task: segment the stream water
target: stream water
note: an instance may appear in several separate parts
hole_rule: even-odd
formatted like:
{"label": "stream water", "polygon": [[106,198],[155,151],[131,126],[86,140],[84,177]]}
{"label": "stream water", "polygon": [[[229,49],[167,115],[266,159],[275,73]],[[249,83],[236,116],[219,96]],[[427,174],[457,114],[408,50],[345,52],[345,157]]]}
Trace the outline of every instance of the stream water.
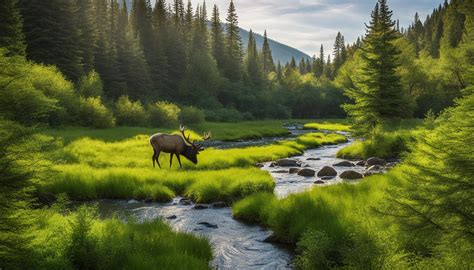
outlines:
{"label": "stream water", "polygon": [[[145,203],[134,201],[127,202],[123,201],[111,201],[107,200],[99,202],[99,211],[105,215],[113,213],[133,215],[140,221],[164,218],[175,230],[197,234],[206,237],[210,242],[213,248],[214,258],[211,265],[218,269],[291,269],[292,254],[283,248],[263,241],[271,235],[271,231],[255,226],[248,225],[233,219],[230,207],[216,208],[209,205],[209,209],[193,209],[194,205],[181,198],[175,198],[171,203]],[[279,197],[284,197],[290,194],[300,192],[315,186],[316,177],[305,177],[287,173],[275,172],[286,168],[270,167],[271,163],[266,163],[262,170],[268,170],[274,178],[276,183],[275,193]],[[336,156],[337,151],[351,142],[342,144],[330,146],[324,146],[317,149],[307,151],[301,156],[293,157],[309,168],[318,171],[324,166],[331,165],[340,161]],[[337,178],[327,181],[322,185],[327,185],[341,182],[342,180]],[[354,167],[350,169],[363,171],[363,167]],[[345,169],[334,167],[340,172]],[[267,143],[274,139],[267,139]]]}

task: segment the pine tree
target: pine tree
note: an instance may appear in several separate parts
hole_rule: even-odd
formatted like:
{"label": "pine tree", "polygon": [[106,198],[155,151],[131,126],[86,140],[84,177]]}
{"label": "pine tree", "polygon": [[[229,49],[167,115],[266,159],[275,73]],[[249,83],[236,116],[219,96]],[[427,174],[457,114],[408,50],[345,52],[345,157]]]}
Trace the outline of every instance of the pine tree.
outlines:
{"label": "pine tree", "polygon": [[212,54],[216,61],[218,67],[221,72],[224,72],[225,64],[225,52],[224,35],[221,23],[219,16],[219,11],[217,5],[214,5],[213,10],[211,21],[211,46]]}
{"label": "pine tree", "polygon": [[169,78],[168,72],[169,66],[167,52],[167,41],[169,38],[168,15],[165,0],[158,0],[155,4],[152,15],[154,38],[154,42],[155,46],[153,66],[151,75],[153,82],[155,88],[158,89],[160,97],[163,98],[169,98],[168,94]]}
{"label": "pine tree", "polygon": [[331,79],[332,79],[332,74],[333,74],[332,70],[331,57],[332,56],[328,55],[327,61],[324,68],[324,73],[326,77],[326,78]]}
{"label": "pine tree", "polygon": [[23,22],[17,4],[19,0],[3,0],[0,4],[0,18],[2,18],[0,24],[0,47],[4,47],[8,50],[8,55],[24,55],[26,50],[25,39],[23,32]]}
{"label": "pine tree", "polygon": [[226,21],[227,22],[226,35],[226,66],[225,73],[226,77],[232,81],[239,81],[242,77],[242,60],[243,56],[242,49],[242,43],[239,31],[238,22],[238,18],[234,4],[232,0],[231,1],[228,10]]}
{"label": "pine tree", "polygon": [[246,63],[246,75],[251,85],[257,88],[261,86],[263,82],[263,71],[259,60],[256,42],[252,29],[249,33],[248,45],[245,63]]}
{"label": "pine tree", "polygon": [[270,72],[275,71],[275,67],[271,49],[270,48],[267,36],[267,31],[265,30],[264,34],[264,38],[262,50],[262,57],[263,71],[266,77]]}
{"label": "pine tree", "polygon": [[337,72],[341,65],[341,34],[339,31],[338,33],[335,40],[333,51],[334,58],[333,59],[333,73],[332,78],[334,78]]}
{"label": "pine tree", "polygon": [[447,9],[444,18],[444,31],[441,43],[443,47],[444,46],[448,48],[456,48],[460,41],[461,41],[464,30],[464,26],[465,16],[460,10],[463,3],[463,0],[452,0]]}
{"label": "pine tree", "polygon": [[292,58],[289,64],[289,68],[291,69],[295,69],[297,68],[296,61],[293,55]]}
{"label": "pine tree", "polygon": [[355,119],[355,130],[361,135],[366,135],[370,133],[385,119],[390,119],[404,116],[406,112],[406,101],[401,86],[400,77],[395,73],[399,63],[397,58],[400,53],[393,43],[398,37],[395,27],[395,22],[391,19],[392,13],[389,9],[385,0],[379,0],[371,16],[372,18],[370,23],[367,27],[367,33],[365,38],[361,56],[364,64],[360,80],[356,82],[356,88],[352,89],[346,89],[346,94],[355,101],[355,104],[348,104],[344,105],[345,110]]}
{"label": "pine tree", "polygon": [[341,35],[340,42],[340,64],[341,66],[346,62],[347,58],[347,49],[345,43],[345,39],[343,35]]}
{"label": "pine tree", "polygon": [[22,11],[24,22],[24,30],[27,43],[27,57],[35,62],[53,65],[56,65],[68,79],[76,81],[83,75],[82,58],[82,53],[78,42],[80,35],[78,24],[75,1],[71,1],[53,0],[49,1],[31,0],[23,0],[19,2]]}
{"label": "pine tree", "polygon": [[93,0],[85,0],[76,2],[78,3],[77,10],[78,26],[80,31],[80,35],[79,39],[80,45],[82,52],[82,60],[84,71],[86,74],[90,72],[94,69],[94,51],[97,44],[97,38],[96,23],[94,15],[94,4]]}
{"label": "pine tree", "polygon": [[298,67],[300,74],[304,75],[305,74],[306,74],[307,67],[306,66],[306,62],[304,58],[303,56],[299,63]]}

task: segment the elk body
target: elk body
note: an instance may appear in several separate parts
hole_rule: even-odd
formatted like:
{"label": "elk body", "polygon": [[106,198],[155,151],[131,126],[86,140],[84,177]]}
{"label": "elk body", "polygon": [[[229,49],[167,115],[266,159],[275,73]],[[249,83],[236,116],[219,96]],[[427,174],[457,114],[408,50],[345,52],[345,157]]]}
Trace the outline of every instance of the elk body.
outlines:
{"label": "elk body", "polygon": [[[168,153],[170,154],[170,168],[172,165],[173,155],[177,155],[176,156],[181,168],[182,167],[180,157],[182,155],[187,159],[197,165],[197,156],[200,152],[204,150],[202,144],[198,144],[190,141],[190,134],[186,138],[185,132],[186,128],[182,127],[180,129],[182,136],[178,135],[174,135],[164,134],[159,133],[151,136],[150,139],[150,143],[154,151],[152,158],[154,168],[155,166],[155,160],[158,165],[161,168],[159,161],[159,157],[161,152]],[[211,136],[210,133],[206,133],[203,137],[204,140],[209,140]]]}

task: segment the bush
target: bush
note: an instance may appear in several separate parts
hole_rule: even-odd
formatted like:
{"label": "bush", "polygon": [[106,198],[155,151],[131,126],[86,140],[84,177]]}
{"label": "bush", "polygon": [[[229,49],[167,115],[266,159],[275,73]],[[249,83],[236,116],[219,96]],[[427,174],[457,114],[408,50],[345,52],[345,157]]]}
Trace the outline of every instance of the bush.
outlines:
{"label": "bush", "polygon": [[123,126],[143,126],[146,122],[147,118],[147,114],[145,110],[140,101],[136,101],[134,102],[129,99],[128,96],[121,96],[118,100],[115,105],[115,116],[117,120],[117,124]]}
{"label": "bush", "polygon": [[190,107],[183,107],[179,115],[179,119],[180,123],[185,124],[198,124],[204,122],[205,118],[205,115],[203,111],[193,106],[188,106]]}
{"label": "bush", "polygon": [[159,102],[155,103],[148,106],[148,110],[149,118],[150,125],[160,127],[176,127],[178,124],[178,116],[181,110],[178,106],[172,103],[164,101]]}
{"label": "bush", "polygon": [[81,96],[88,97],[99,97],[103,95],[103,84],[99,74],[95,71],[91,71],[90,73],[85,76],[83,76],[80,80],[78,84],[78,91]]}
{"label": "bush", "polygon": [[81,96],[80,100],[79,119],[82,125],[84,126],[98,128],[109,128],[115,126],[115,120],[112,114],[102,103],[101,99],[97,97],[82,98]]}
{"label": "bush", "polygon": [[243,120],[243,116],[240,112],[233,108],[224,108],[210,111],[206,111],[206,119],[207,121],[220,122],[238,122]]}

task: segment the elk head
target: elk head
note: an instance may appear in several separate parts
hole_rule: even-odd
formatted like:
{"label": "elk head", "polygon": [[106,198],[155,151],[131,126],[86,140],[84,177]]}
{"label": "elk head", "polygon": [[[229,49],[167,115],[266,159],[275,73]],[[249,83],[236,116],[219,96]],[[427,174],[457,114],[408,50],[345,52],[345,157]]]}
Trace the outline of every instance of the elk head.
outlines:
{"label": "elk head", "polygon": [[[185,153],[182,154],[186,156],[187,160],[188,159],[194,163],[195,164],[197,164],[197,156],[200,152],[204,150],[203,144],[202,143],[198,143],[195,141],[191,142],[190,138],[190,134],[189,133],[187,137],[185,134],[186,128],[182,126],[180,128],[183,138],[190,146],[187,147]],[[206,132],[203,136],[203,141],[207,141],[211,138],[211,134],[210,132]]]}

